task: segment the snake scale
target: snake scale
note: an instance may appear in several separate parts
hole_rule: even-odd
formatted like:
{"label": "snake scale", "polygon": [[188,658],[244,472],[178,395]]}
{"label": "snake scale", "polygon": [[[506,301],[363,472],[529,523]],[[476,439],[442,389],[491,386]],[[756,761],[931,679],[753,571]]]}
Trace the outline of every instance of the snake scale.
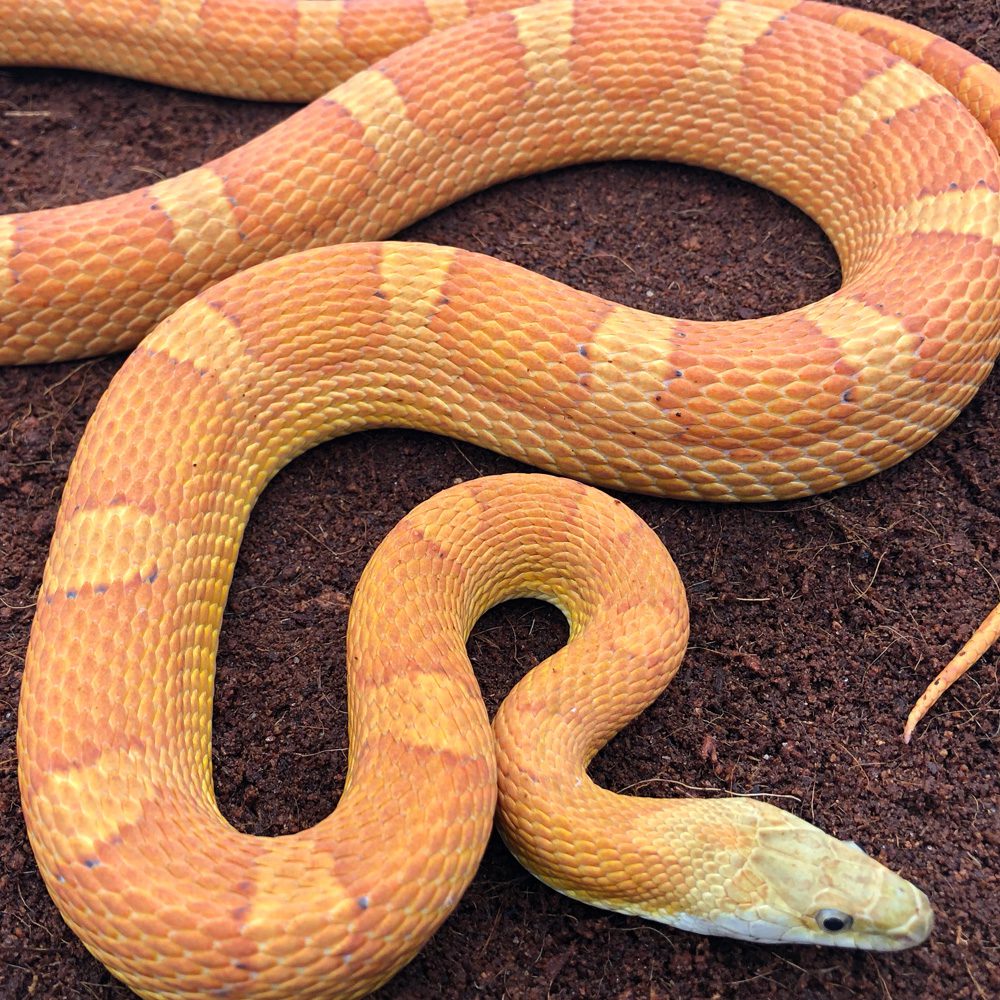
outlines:
{"label": "snake scale", "polygon": [[[381,546],[359,585],[349,635],[351,769],[338,810],[311,830],[273,840],[236,834],[217,811],[210,777],[211,697],[218,631],[240,540],[254,501],[276,470],[316,442],[371,426],[413,426],[473,441],[548,470],[607,487],[694,499],[768,500],[820,493],[871,475],[905,458],[951,421],[989,372],[1000,348],[1000,83],[994,70],[945,41],[883,17],[796,0],[557,0],[508,12],[506,3],[231,3],[221,0],[41,1],[30,8],[0,0],[0,53],[7,62],[82,65],[210,90],[303,99],[351,77],[274,130],[200,169],[99,203],[0,218],[0,362],[33,364],[137,346],[97,409],[72,467],[42,585],[24,675],[17,739],[23,807],[40,871],[64,916],[92,952],[144,997],[355,997],[373,990],[411,958],[454,906],[479,861],[498,797],[501,828],[514,853],[544,881],[577,898],[685,928],[761,941],[818,943],[893,950],[924,941],[933,921],[924,894],[856,849],[773,807],[747,800],[656,800],[610,794],[586,775],[591,756],[670,682],[687,640],[687,605],[671,559],[642,521],[592,487],[544,476],[487,479],[448,490],[411,513]],[[456,198],[502,179],[586,159],[656,157],[718,168],[776,190],[820,222],[840,256],[845,281],[838,293],[779,317],[705,324],[642,314],[466,250],[376,241]],[[570,643],[518,683],[490,729],[464,649],[469,628],[486,608],[515,595],[552,600],[570,619]],[[975,641],[987,643],[997,611]]]}

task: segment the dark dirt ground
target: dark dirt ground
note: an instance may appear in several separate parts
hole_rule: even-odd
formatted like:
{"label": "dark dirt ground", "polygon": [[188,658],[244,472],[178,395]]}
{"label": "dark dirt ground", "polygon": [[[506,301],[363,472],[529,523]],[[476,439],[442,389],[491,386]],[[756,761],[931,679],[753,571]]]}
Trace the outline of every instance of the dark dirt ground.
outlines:
{"label": "dark dirt ground", "polygon": [[[1000,382],[995,373],[963,415],[920,454],[884,475],[834,495],[775,506],[731,508],[630,498],[668,544],[687,583],[693,617],[692,650],[672,689],[598,757],[593,774],[612,789],[667,795],[760,793],[842,837],[853,838],[929,892],[939,920],[930,944],[898,956],[754,946],[696,936],[588,908],[554,894],[520,869],[495,838],[470,892],[422,954],[378,995],[385,998],[991,997],[1000,995],[997,651],[992,652],[944,701],[906,749],[899,740],[903,717],[922,687],[999,597],[1000,559]],[[343,639],[350,593],[371,550],[394,522],[417,502],[457,480],[519,468],[509,460],[448,440],[407,431],[360,434],[314,450],[277,477],[257,507],[241,554],[222,640],[214,741],[217,788],[225,814],[244,831],[286,833],[320,820],[338,796],[345,766]],[[584,166],[512,183],[475,196],[407,231],[406,236],[489,252],[630,305],[697,318],[729,318],[772,313],[829,293],[839,282],[835,255],[816,226],[777,197],[714,174],[658,164]],[[131,995],[97,964],[62,923],[37,874],[18,809],[14,739],[19,677],[36,593],[62,485],[79,435],[120,358],[0,373],[0,997],[111,998]],[[216,156],[282,118],[290,109],[218,100],[78,72],[0,71],[0,212],[52,206],[129,189]],[[469,644],[492,712],[515,677],[563,641],[562,619],[546,606],[521,601],[488,614]],[[880,2],[866,5],[915,20],[1000,65],[1000,9],[994,1]]]}

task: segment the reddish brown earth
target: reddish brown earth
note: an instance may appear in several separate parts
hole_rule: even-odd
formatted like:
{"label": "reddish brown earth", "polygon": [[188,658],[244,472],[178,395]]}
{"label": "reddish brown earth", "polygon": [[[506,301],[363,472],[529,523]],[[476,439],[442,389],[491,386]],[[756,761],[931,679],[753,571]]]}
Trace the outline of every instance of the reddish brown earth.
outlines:
{"label": "reddish brown earth", "polygon": [[[629,498],[669,545],[687,583],[693,618],[692,649],[673,688],[599,756],[592,773],[609,788],[659,795],[742,793],[761,795],[862,846],[927,890],[937,911],[937,928],[927,946],[896,955],[755,946],[696,936],[575,904],[532,880],[495,840],[460,907],[420,956],[378,995],[388,998],[990,997],[1000,995],[1000,829],[996,772],[998,654],[994,651],[943,701],[908,748],[900,743],[901,720],[925,682],[997,600],[1000,566],[1000,382],[995,374],[960,418],[918,455],[886,474],[831,496],[771,506],[733,508]],[[214,739],[215,780],[224,813],[243,830],[277,835],[313,824],[335,804],[345,770],[344,630],[351,591],[373,546],[409,507],[458,479],[519,468],[508,460],[447,439],[403,431],[360,434],[315,450],[276,477],[254,514],[239,563],[222,640]],[[662,164],[584,166],[508,184],[473,197],[405,232],[406,237],[483,250],[633,306],[697,318],[751,317],[799,305],[838,286],[838,262],[818,228],[779,198],[719,175]],[[92,960],[58,916],[37,874],[18,807],[14,742],[18,686],[32,610],[62,485],[85,422],[122,358],[0,373],[0,997],[111,998],[131,995]],[[246,105],[79,73],[19,70],[0,73],[0,212],[53,206],[128,189],[217,156],[284,117],[290,108]],[[492,711],[516,676],[565,638],[557,612],[521,601],[484,617],[469,646]],[[1000,64],[1000,9],[993,0],[881,0],[868,6],[911,19]]]}

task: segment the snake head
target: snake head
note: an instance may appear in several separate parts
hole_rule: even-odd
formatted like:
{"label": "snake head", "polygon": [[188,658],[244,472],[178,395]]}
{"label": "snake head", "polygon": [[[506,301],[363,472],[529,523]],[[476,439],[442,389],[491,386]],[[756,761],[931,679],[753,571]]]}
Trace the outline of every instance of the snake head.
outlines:
{"label": "snake head", "polygon": [[698,832],[704,839],[703,857],[718,875],[705,881],[708,888],[691,912],[664,913],[655,918],[685,929],[765,943],[802,943],[885,951],[902,950],[922,943],[932,931],[933,915],[926,894],[869,856],[853,842],[838,840],[786,811],[752,800],[729,799],[703,803],[712,807],[712,821]]}
{"label": "snake head", "polygon": [[778,925],[786,924],[775,939],[885,951],[902,950],[922,943],[930,934],[934,918],[926,894],[867,854],[854,842],[837,840],[812,825],[776,808],[777,822],[768,810],[762,815],[758,833],[759,845],[751,852],[747,865],[770,884]]}

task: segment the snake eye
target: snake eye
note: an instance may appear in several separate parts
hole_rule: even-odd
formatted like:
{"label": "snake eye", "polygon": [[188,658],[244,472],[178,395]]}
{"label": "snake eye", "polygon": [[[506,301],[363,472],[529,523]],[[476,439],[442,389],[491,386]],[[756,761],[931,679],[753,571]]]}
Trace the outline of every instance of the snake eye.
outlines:
{"label": "snake eye", "polygon": [[849,929],[853,923],[853,917],[841,911],[833,909],[823,909],[815,915],[816,922],[823,930],[834,933]]}

